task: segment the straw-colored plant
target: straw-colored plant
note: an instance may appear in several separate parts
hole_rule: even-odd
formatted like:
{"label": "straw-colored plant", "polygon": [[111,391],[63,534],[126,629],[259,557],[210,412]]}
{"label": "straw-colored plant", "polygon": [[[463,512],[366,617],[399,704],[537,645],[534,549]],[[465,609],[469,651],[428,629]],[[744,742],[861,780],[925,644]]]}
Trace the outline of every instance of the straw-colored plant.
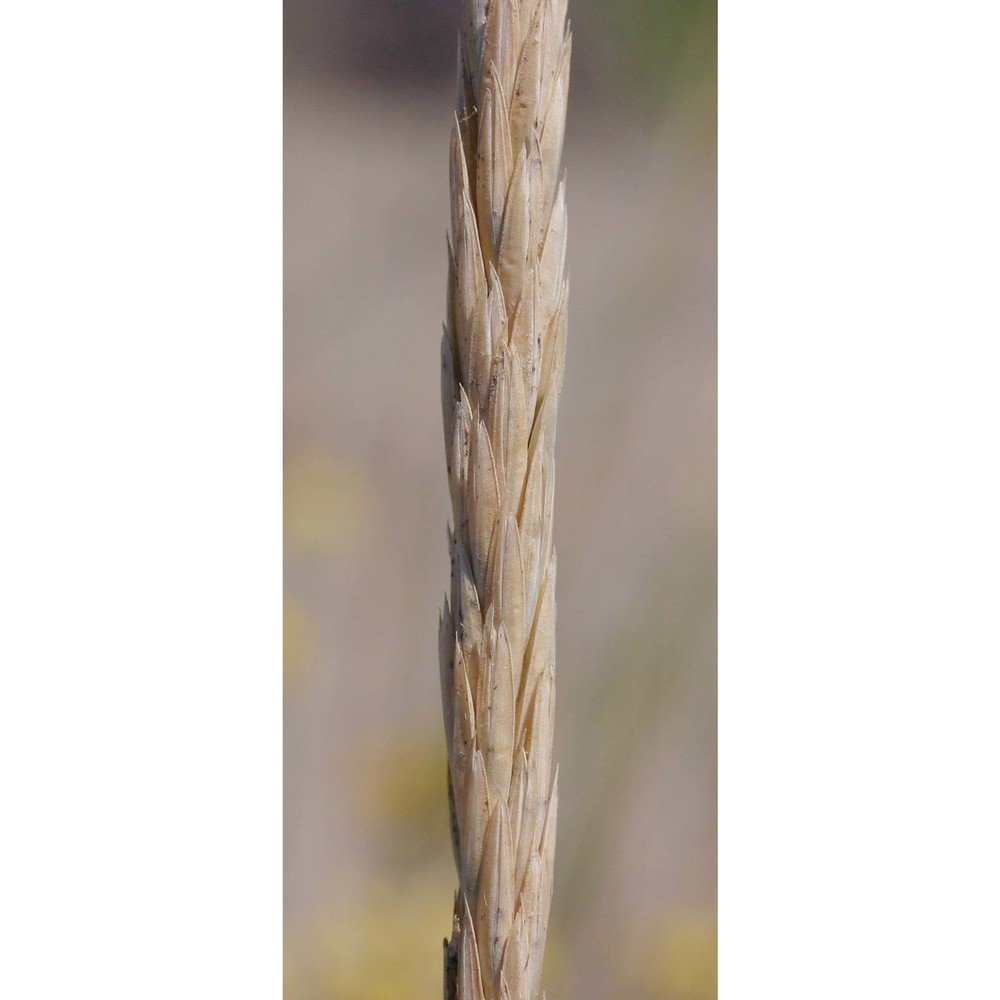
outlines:
{"label": "straw-colored plant", "polygon": [[557,786],[552,759],[555,647],[555,558],[552,535],[556,409],[562,379],[567,323],[566,216],[561,166],[570,56],[565,0],[466,0],[459,49],[459,100],[451,147],[451,225],[448,315],[442,346],[442,388],[447,462],[454,518],[450,538],[452,580],[440,627],[441,678],[448,753],[452,836],[459,881],[452,936],[445,949],[445,998],[453,1000],[537,1000],[553,879]]}

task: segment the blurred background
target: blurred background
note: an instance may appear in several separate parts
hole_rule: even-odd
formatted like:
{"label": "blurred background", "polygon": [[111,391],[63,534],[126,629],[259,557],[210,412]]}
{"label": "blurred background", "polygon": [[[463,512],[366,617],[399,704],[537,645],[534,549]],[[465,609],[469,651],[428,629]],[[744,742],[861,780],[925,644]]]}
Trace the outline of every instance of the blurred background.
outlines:
{"label": "blurred background", "polygon": [[[285,0],[285,966],[286,1000],[440,1000],[442,940],[449,935],[455,876],[449,843],[437,656],[437,622],[449,576],[445,527],[448,516],[437,354],[445,303],[448,158],[459,0]],[[566,153],[571,299],[569,344],[557,450],[556,536],[559,555],[556,759],[561,763],[556,882],[544,978],[549,997],[707,1000],[716,996],[716,4],[697,0],[570,0],[574,47]]]}

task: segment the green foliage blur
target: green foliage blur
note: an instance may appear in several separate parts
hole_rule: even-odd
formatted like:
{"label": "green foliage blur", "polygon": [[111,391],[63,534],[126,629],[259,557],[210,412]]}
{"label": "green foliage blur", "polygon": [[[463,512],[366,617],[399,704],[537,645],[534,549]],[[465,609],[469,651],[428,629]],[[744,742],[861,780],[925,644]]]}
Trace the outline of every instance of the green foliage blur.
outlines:
{"label": "green foliage blur", "polygon": [[570,4],[574,33],[574,84],[580,83],[589,96],[609,95],[615,104],[641,115],[665,109],[714,91],[717,69],[717,3],[713,0],[626,0],[617,4],[600,0],[575,0]]}

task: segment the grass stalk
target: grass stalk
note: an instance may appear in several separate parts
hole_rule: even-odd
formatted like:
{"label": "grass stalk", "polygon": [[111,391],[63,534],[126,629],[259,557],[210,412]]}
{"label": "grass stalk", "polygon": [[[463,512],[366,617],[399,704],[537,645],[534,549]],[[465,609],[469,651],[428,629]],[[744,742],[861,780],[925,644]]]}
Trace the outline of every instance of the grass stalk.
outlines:
{"label": "grass stalk", "polygon": [[552,887],[558,792],[552,744],[555,694],[555,555],[552,530],[556,413],[564,366],[567,320],[565,185],[561,168],[571,45],[564,0],[465,0],[458,56],[458,105],[451,142],[451,223],[447,320],[442,341],[442,401],[453,524],[449,532],[452,581],[440,622],[440,653],[452,837],[458,880],[451,941],[445,941],[445,1000],[537,1000]]}

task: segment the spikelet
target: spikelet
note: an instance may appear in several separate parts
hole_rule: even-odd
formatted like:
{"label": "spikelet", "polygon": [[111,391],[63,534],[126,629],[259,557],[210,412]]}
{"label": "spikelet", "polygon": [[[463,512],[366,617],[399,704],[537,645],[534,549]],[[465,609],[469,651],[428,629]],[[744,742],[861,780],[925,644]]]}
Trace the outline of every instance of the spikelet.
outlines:
{"label": "spikelet", "polygon": [[447,747],[452,839],[459,879],[451,942],[445,942],[445,1000],[538,1000],[553,873],[557,794],[552,752],[555,687],[555,555],[552,538],[556,408],[562,381],[567,323],[565,186],[560,174],[571,48],[565,0],[465,0],[458,50],[458,103],[450,150],[451,230],[448,248],[448,306],[441,353],[443,423],[454,524],[449,534],[452,580],[440,621],[441,682]]}

